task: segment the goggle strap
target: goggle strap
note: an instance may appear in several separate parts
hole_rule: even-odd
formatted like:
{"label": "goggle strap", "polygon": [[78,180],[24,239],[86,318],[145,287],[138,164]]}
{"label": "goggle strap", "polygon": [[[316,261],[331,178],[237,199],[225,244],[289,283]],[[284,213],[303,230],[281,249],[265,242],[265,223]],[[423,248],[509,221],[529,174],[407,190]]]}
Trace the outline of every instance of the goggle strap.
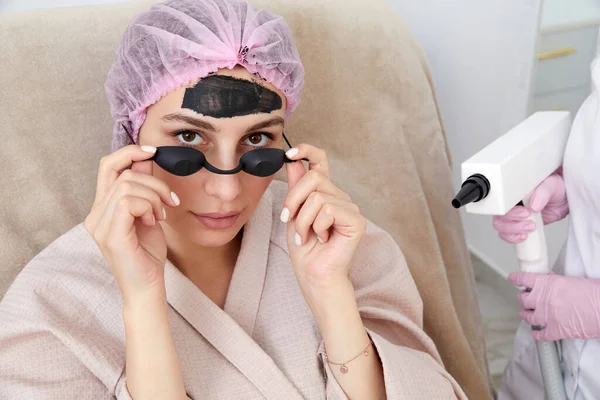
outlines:
{"label": "goggle strap", "polygon": [[125,132],[129,138],[131,142],[131,144],[137,145],[137,144],[134,140],[131,135],[128,131],[124,124],[121,123],[121,125],[123,128]]}

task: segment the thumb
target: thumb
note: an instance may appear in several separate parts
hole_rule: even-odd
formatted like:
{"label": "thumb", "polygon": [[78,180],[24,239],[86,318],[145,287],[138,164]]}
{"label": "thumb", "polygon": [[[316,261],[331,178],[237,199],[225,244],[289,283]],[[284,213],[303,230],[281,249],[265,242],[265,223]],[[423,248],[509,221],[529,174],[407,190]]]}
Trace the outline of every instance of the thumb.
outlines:
{"label": "thumb", "polygon": [[536,282],[541,275],[532,273],[520,272],[514,272],[509,274],[508,279],[509,282],[514,285],[520,287],[533,288]]}
{"label": "thumb", "polygon": [[553,194],[553,187],[552,183],[547,180],[545,180],[536,188],[530,198],[529,204],[528,208],[532,211],[537,213],[542,211],[546,207],[550,200]]}
{"label": "thumb", "polygon": [[544,209],[548,204],[553,205],[556,203],[564,203],[565,193],[565,186],[563,178],[560,174],[554,173],[544,180],[535,190],[530,199],[530,207],[534,212],[538,212]]}
{"label": "thumb", "polygon": [[153,175],[153,161],[149,160],[145,161],[137,161],[133,162],[131,169],[133,171],[141,173],[148,175]]}
{"label": "thumb", "polygon": [[302,161],[298,161],[292,162],[286,164],[286,168],[288,184],[288,190],[294,187],[299,180],[306,174],[306,169]]}

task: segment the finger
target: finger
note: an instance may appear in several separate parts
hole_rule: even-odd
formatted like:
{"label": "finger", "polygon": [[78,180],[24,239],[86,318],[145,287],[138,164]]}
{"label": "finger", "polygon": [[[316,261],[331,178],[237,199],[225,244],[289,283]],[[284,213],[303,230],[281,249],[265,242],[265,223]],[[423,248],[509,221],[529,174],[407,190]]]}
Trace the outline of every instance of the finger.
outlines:
{"label": "finger", "polygon": [[536,297],[531,294],[531,293],[525,290],[522,291],[517,294],[517,299],[524,309],[528,310],[537,308],[537,301]]}
{"label": "finger", "polygon": [[139,161],[133,162],[131,169],[133,171],[143,174],[152,176],[153,174],[153,166],[154,162],[151,160],[147,160],[149,161]]}
{"label": "finger", "polygon": [[528,238],[528,234],[513,234],[499,233],[499,237],[505,241],[509,243],[514,244],[520,243],[524,241]]}
{"label": "finger", "polygon": [[493,216],[493,221],[495,227],[498,223],[502,224],[503,223],[523,221],[531,215],[531,212],[526,208],[522,206],[515,206],[504,215]]}
{"label": "finger", "polygon": [[554,192],[554,184],[550,178],[548,178],[539,185],[536,188],[529,199],[528,203],[528,207],[531,211],[535,212],[539,212],[545,208],[551,199]]}
{"label": "finger", "polygon": [[330,179],[315,171],[309,171],[289,190],[284,202],[284,206],[289,212],[290,218],[294,218],[302,205],[307,199],[312,192],[320,192],[340,198],[342,200],[350,202],[351,200],[349,196],[333,184]]}
{"label": "finger", "polygon": [[[96,201],[90,215],[94,215],[94,217],[85,222],[89,224],[91,231],[95,231],[104,213],[110,208],[109,214],[112,215],[112,210],[114,210],[114,206],[109,206],[113,200],[117,191],[122,195],[127,194],[126,187],[134,183],[140,184],[149,188],[158,194],[162,203],[171,207],[177,207],[180,203],[178,196],[170,190],[169,186],[161,180],[153,176],[133,171],[131,168],[123,171],[119,177],[106,192],[100,202]],[[155,210],[155,220],[166,220],[166,208],[163,206]],[[125,184],[125,190],[122,185]]]}
{"label": "finger", "polygon": [[527,323],[532,326],[539,325],[544,325],[546,321],[542,321],[538,312],[537,314],[535,310],[521,310],[519,314],[521,319]]}
{"label": "finger", "polygon": [[540,327],[542,328],[536,330],[532,330],[531,335],[532,338],[537,341],[553,341],[561,339],[559,338],[553,338],[550,331],[544,327]]}
{"label": "finger", "polygon": [[536,281],[544,274],[540,274],[521,272],[514,272],[508,275],[508,279],[511,284],[522,287],[534,288]]}
{"label": "finger", "polygon": [[340,204],[335,204],[327,203],[322,207],[314,221],[312,228],[315,233],[323,242],[327,242],[329,238],[329,232],[331,228],[341,235],[351,239],[360,239],[364,235],[366,228],[366,219],[360,213],[355,205],[350,203]]}
{"label": "finger", "polygon": [[[143,221],[147,221],[148,215],[152,216],[152,205],[146,199],[134,197],[121,197],[116,205],[113,216],[110,220],[110,238],[107,242],[107,246],[117,248],[124,246],[136,246],[139,242],[135,230],[134,223],[137,217]],[[144,222],[145,225],[155,225]]]}
{"label": "finger", "polygon": [[[153,211],[152,206],[146,199],[131,197],[120,197],[116,203],[114,209],[110,211],[106,210],[102,216],[96,232],[95,239],[97,239],[107,247],[113,250],[126,245],[125,240],[132,240],[130,235],[135,218],[139,218],[141,222],[148,226],[152,225],[153,217]],[[115,225],[119,227],[118,235],[114,229]],[[120,220],[117,224],[116,220]]]}
{"label": "finger", "polygon": [[286,163],[286,170],[288,185],[288,191],[292,189],[296,185],[298,181],[300,181],[307,171],[302,161],[296,161],[298,162]]}
{"label": "finger", "polygon": [[120,186],[127,183],[133,183],[145,186],[158,194],[162,203],[171,207],[175,207],[179,205],[180,201],[178,197],[165,182],[153,176],[142,173],[132,170],[125,170],[108,191],[105,196],[105,208],[118,189],[121,191],[124,189]]}
{"label": "finger", "polygon": [[501,233],[510,234],[524,234],[533,232],[536,228],[535,222],[528,220],[508,220],[501,218],[496,218],[496,216],[493,220],[493,226],[495,230]]}
{"label": "finger", "polygon": [[531,213],[526,207],[522,206],[515,206],[506,214],[502,217],[499,218],[503,218],[513,220],[522,220],[528,218],[531,214]]}
{"label": "finger", "polygon": [[[119,198],[124,197],[137,197],[145,199],[152,205],[153,210],[153,214],[156,220],[164,220],[166,217],[165,204],[157,191],[136,181],[121,181],[116,187],[112,196],[108,204],[107,209],[114,210],[114,207]],[[163,196],[163,197],[167,198],[170,203],[168,205],[174,201],[168,196]]]}
{"label": "finger", "polygon": [[294,160],[308,159],[309,165],[309,170],[314,170],[329,178],[330,176],[327,156],[324,150],[308,144],[299,144],[299,145],[289,150],[286,155],[289,159]]}
{"label": "finger", "polygon": [[[340,204],[346,202],[332,195],[319,192],[312,192],[302,206],[297,214],[295,225],[296,232],[300,235],[302,242],[306,242],[313,224],[319,212],[325,204]],[[323,242],[327,237],[319,236]],[[356,208],[358,212],[358,207],[356,207]]]}
{"label": "finger", "polygon": [[100,161],[96,192],[97,200],[102,199],[104,193],[116,180],[123,170],[131,166],[133,162],[147,160],[154,156],[157,148],[150,146],[146,146],[128,145],[104,157]]}

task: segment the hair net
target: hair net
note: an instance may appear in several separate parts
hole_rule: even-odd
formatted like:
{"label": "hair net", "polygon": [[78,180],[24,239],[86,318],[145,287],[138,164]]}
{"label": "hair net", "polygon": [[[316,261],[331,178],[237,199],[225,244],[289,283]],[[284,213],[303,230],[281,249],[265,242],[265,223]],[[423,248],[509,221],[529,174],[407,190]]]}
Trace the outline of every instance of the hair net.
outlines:
{"label": "hair net", "polygon": [[269,82],[285,94],[287,101],[286,117],[299,105],[304,81],[304,70],[289,28],[283,18],[265,10],[259,10],[244,2],[237,0],[173,0],[155,5],[150,9],[137,15],[126,28],[117,51],[115,60],[109,72],[105,87],[114,123],[112,146],[113,151],[128,144],[129,140],[121,124],[125,125],[136,142],[139,130],[146,117],[146,109],[171,91],[194,82],[221,68],[232,68],[239,64],[255,75]]}

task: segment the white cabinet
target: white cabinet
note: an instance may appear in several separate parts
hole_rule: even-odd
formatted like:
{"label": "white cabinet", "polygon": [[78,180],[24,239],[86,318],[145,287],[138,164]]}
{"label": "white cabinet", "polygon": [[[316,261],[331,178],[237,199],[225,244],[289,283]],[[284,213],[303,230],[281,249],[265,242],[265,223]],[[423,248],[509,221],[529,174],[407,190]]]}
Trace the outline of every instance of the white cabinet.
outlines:
{"label": "white cabinet", "polygon": [[570,111],[574,117],[575,116],[580,106],[590,93],[590,85],[583,85],[572,88],[566,88],[555,92],[543,93],[536,93],[533,99],[531,112],[543,111],[562,110]]}
{"label": "white cabinet", "polygon": [[590,64],[595,56],[600,22],[600,0],[544,0],[543,11],[538,41],[534,82],[530,105],[530,112],[546,110],[567,110],[575,114],[591,90],[591,83]]}

